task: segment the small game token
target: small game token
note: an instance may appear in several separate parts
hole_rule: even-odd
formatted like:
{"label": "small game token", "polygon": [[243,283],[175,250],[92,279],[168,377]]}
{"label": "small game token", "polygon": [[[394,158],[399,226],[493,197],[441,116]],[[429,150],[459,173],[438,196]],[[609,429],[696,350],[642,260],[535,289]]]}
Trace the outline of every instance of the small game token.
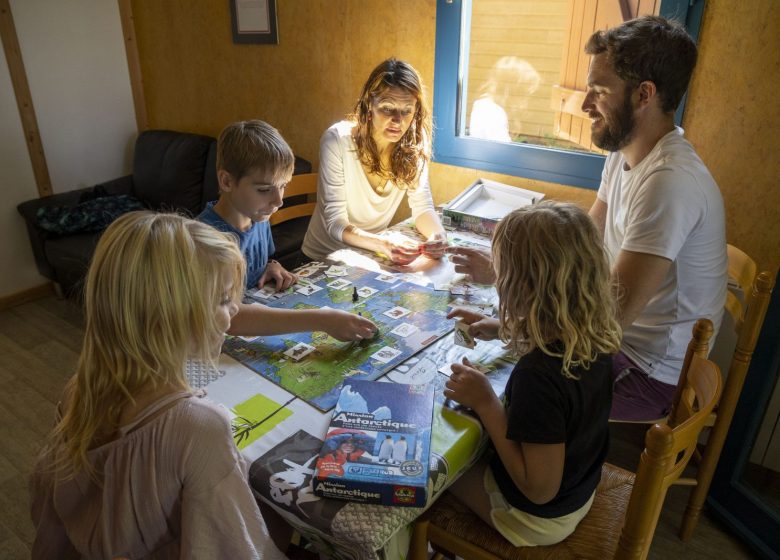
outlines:
{"label": "small game token", "polygon": [[351,282],[347,280],[339,278],[330,282],[326,284],[330,288],[338,290],[342,290],[351,284]]}
{"label": "small game token", "polygon": [[302,342],[300,342],[283,353],[285,355],[296,361],[298,361],[315,350],[315,347]]}
{"label": "small game token", "polygon": [[388,363],[402,353],[401,351],[387,346],[385,346],[369,357],[383,363]]}
{"label": "small game token", "polygon": [[358,296],[365,298],[370,296],[378,292],[379,291],[375,289],[370,287],[364,286],[365,287],[358,288],[357,291]]}
{"label": "small game token", "polygon": [[408,323],[401,323],[389,332],[405,338],[419,330],[418,326]]}
{"label": "small game token", "polygon": [[391,318],[396,319],[403,317],[407,315],[411,312],[410,310],[399,306],[396,306],[384,312],[383,315],[387,316]]}
{"label": "small game token", "polygon": [[298,293],[308,296],[323,289],[323,287],[312,284],[301,285],[297,290],[294,290]]}
{"label": "small game token", "polygon": [[353,287],[352,300],[353,302],[357,302],[359,298],[357,287]]}

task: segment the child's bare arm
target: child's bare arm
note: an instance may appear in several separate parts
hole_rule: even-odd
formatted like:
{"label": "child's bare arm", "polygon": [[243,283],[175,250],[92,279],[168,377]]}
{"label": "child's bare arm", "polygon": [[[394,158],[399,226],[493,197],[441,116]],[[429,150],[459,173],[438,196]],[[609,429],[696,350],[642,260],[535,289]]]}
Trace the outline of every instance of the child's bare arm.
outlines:
{"label": "child's bare arm", "polygon": [[502,462],[514,483],[529,500],[537,504],[545,504],[557,495],[562,480],[565,454],[565,444],[540,444],[520,443],[506,438],[507,428],[507,417],[503,404],[498,401],[479,410],[475,409],[491,439]]}
{"label": "child's bare arm", "polygon": [[528,499],[537,504],[548,503],[558,492],[563,474],[565,444],[536,444],[520,443],[506,438],[508,421],[504,405],[495,394],[486,376],[465,363],[452,365],[452,375],[446,385],[445,396],[473,409],[482,422],[512,480]]}
{"label": "child's bare arm", "polygon": [[339,310],[331,309],[294,310],[273,308],[258,304],[245,304],[241,303],[237,314],[233,317],[229,334],[236,335],[274,335],[297,332],[324,331],[338,340],[347,341],[358,340],[372,337],[376,331],[376,326],[369,320],[358,315]]}

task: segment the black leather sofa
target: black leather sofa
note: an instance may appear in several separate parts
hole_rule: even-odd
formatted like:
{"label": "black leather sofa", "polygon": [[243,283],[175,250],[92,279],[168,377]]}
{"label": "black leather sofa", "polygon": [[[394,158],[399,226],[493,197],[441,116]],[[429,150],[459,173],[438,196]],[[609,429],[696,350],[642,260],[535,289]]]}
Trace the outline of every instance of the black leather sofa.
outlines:
{"label": "black leather sofa", "polygon": [[[129,195],[137,199],[148,209],[162,211],[173,211],[192,216],[199,214],[207,202],[218,199],[218,187],[216,175],[216,140],[209,136],[165,130],[149,130],[141,133],[136,139],[132,174],[84,189],[80,189],[24,202],[16,207],[25,220],[36,264],[40,273],[54,282],[65,296],[78,296],[91,258],[102,231],[95,231],[55,234],[39,225],[39,209],[47,207],[69,208],[102,196]],[[286,262],[285,255],[298,255],[302,237],[299,227],[294,231],[285,231],[296,225],[279,224],[273,232],[277,250],[273,257],[286,266],[293,264]],[[294,173],[311,173],[311,163],[296,156]]]}

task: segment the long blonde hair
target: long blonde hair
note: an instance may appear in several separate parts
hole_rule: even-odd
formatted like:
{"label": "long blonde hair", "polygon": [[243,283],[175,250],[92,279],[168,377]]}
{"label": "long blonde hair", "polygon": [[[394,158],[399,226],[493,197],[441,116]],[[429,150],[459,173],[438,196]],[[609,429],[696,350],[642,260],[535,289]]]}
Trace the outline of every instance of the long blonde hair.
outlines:
{"label": "long blonde hair", "polygon": [[611,291],[609,265],[602,241],[592,221],[586,213],[573,204],[546,201],[517,209],[504,218],[495,229],[492,243],[499,298],[500,337],[522,355],[538,347],[545,354],[562,358],[564,376],[575,378],[572,367],[587,369],[600,353],[612,354],[619,350],[621,329],[616,318],[616,305]]}
{"label": "long blonde hair", "polygon": [[[392,58],[382,62],[374,69],[365,83],[350,119],[356,123],[356,129],[354,137],[359,159],[372,173],[394,181],[398,187],[414,190],[425,163],[429,162],[431,155],[431,119],[421,79],[417,71],[409,63]],[[396,87],[414,96],[417,102],[415,113],[410,127],[393,148],[389,169],[383,168],[377,147],[372,135],[372,126],[370,118],[372,101],[392,87]]]}
{"label": "long blonde hair", "polygon": [[164,386],[185,390],[189,388],[184,369],[187,358],[195,358],[211,362],[218,356],[217,343],[222,335],[214,313],[225,295],[224,281],[228,275],[233,283],[228,297],[239,300],[244,284],[245,262],[233,238],[206,225],[177,215],[143,212],[128,213],[114,221],[99,240],[87,277],[85,291],[86,326],[83,345],[76,372],[66,386],[65,406],[60,420],[50,435],[44,454],[49,454],[49,465],[61,477],[70,478],[83,469],[93,476],[87,457],[87,451],[110,440],[118,430],[121,412],[139,392]]}

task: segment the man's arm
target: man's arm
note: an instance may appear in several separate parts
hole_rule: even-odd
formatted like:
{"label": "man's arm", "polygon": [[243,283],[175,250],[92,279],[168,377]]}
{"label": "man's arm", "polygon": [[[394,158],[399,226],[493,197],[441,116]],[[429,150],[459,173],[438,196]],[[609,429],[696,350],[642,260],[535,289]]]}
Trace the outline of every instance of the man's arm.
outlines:
{"label": "man's arm", "polygon": [[666,258],[645,253],[621,250],[612,269],[612,279],[616,287],[616,295],[618,303],[620,325],[625,328],[633,323],[653,296],[658,293],[660,286],[670,269],[672,261]]}
{"label": "man's arm", "polygon": [[603,201],[597,198],[589,210],[589,215],[595,224],[603,239],[605,229],[608,205]]}

